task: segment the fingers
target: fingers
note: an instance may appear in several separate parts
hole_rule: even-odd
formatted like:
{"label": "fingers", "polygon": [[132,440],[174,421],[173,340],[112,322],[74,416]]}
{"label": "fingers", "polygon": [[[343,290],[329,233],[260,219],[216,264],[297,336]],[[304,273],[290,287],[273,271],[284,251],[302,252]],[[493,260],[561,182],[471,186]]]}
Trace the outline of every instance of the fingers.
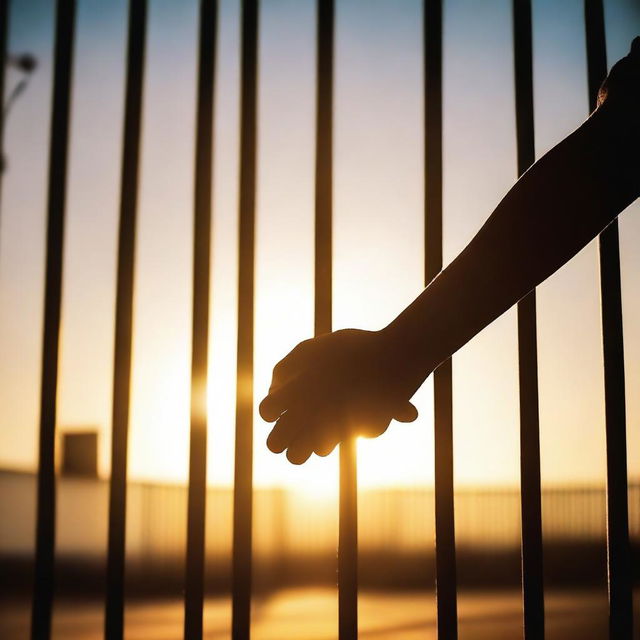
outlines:
{"label": "fingers", "polygon": [[335,449],[339,441],[339,437],[331,438],[324,437],[322,441],[318,442],[319,434],[316,429],[312,428],[300,434],[288,448],[286,456],[290,463],[300,465],[307,461],[313,452],[320,457],[326,457]]}
{"label": "fingers", "polygon": [[347,423],[347,430],[367,438],[376,438],[383,434],[389,426],[392,420],[404,423],[414,422],[418,416],[418,412],[415,406],[411,403],[407,401],[403,401],[399,406],[391,407],[387,402],[376,405],[368,405],[365,407],[359,407],[358,411],[349,416]]}
{"label": "fingers", "polygon": [[267,446],[274,453],[281,453],[287,449],[287,459],[292,463],[298,465],[306,461],[314,452],[323,457],[329,455],[340,441],[340,427],[336,416],[331,414],[320,417],[313,413],[295,408],[280,416],[267,439]]}
{"label": "fingers", "polygon": [[298,423],[292,415],[291,412],[287,412],[278,419],[267,439],[267,447],[274,453],[281,453],[287,448],[294,438],[296,428]]}
{"label": "fingers", "polygon": [[260,414],[266,421],[277,421],[267,439],[267,446],[274,453],[281,453],[287,450],[287,459],[292,463],[298,465],[304,463],[313,452],[322,457],[329,455],[335,448],[345,433],[358,433],[366,437],[378,437],[388,428],[391,419],[406,423],[416,421],[419,412],[412,403],[405,401],[392,412],[387,408],[368,406],[366,410],[360,407],[355,415],[345,415],[335,407],[330,406],[318,411],[311,408],[315,403],[309,403],[310,398],[301,398],[301,394],[291,389],[291,384],[269,394],[260,405]]}
{"label": "fingers", "polygon": [[416,420],[418,416],[418,410],[411,402],[407,402],[400,407],[394,412],[393,417],[396,421],[404,423],[408,423],[412,422]]}
{"label": "fingers", "polygon": [[313,451],[313,445],[316,434],[314,429],[309,428],[301,430],[287,449],[287,459],[293,464],[299,465],[304,463],[310,456]]}
{"label": "fingers", "polygon": [[261,417],[268,422],[272,422],[276,420],[289,408],[288,403],[294,392],[292,383],[295,376],[295,369],[301,348],[305,343],[303,342],[293,349],[288,355],[275,365],[273,370],[272,381],[268,394],[261,402],[259,406],[259,412]]}
{"label": "fingers", "polygon": [[325,438],[322,442],[317,444],[314,448],[314,453],[321,457],[325,457],[332,453],[336,447],[340,439],[337,436],[332,438]]}
{"label": "fingers", "polygon": [[273,453],[282,453],[286,448],[287,452],[287,459],[293,464],[300,465],[306,461],[314,450],[318,434],[311,424],[304,423],[305,418],[301,415],[289,411],[280,417],[267,439],[267,446]]}
{"label": "fingers", "polygon": [[341,431],[335,415],[327,415],[319,419],[311,420],[303,426],[299,423],[293,441],[289,446],[287,452],[287,459],[292,463],[297,465],[302,464],[314,453],[321,457],[326,457],[333,451],[339,442]]}
{"label": "fingers", "polygon": [[272,381],[269,392],[259,405],[259,413],[266,422],[273,422],[285,411],[290,408],[289,403],[295,396],[300,386],[301,371],[305,368],[305,364],[314,353],[315,340],[308,340],[300,343],[284,358],[276,364],[273,370]]}
{"label": "fingers", "polygon": [[277,388],[273,391],[270,391],[266,397],[262,400],[259,406],[259,412],[261,417],[268,422],[272,422],[276,420],[289,408],[289,404],[295,392],[295,388],[293,384],[287,384]]}

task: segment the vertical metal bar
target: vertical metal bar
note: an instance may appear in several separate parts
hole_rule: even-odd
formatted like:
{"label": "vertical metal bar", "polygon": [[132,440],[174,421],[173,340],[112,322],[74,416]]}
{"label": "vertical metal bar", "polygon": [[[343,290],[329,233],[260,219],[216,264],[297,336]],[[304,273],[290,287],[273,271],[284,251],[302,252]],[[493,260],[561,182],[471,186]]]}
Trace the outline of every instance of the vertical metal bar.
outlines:
{"label": "vertical metal bar", "polygon": [[340,461],[339,528],[338,555],[339,624],[339,640],[355,640],[358,636],[358,580],[357,475],[356,438],[350,438],[341,443],[339,451]]}
{"label": "vertical metal bar", "polygon": [[[543,550],[542,541],[540,455],[536,313],[536,295],[533,291],[518,303],[518,329],[520,417],[521,533],[521,558],[525,640],[544,640]],[[513,0],[515,98],[518,176],[522,175],[535,161],[531,0]]]}
{"label": "vertical metal bar", "polygon": [[235,640],[244,640],[250,638],[250,616],[252,572],[253,408],[254,269],[255,236],[256,145],[257,99],[258,0],[243,0],[242,11],[241,108],[240,188],[239,217],[239,262],[236,427],[234,487],[233,570],[232,603],[232,635]]}
{"label": "vertical metal bar", "polygon": [[144,60],[147,9],[146,0],[130,0],[127,65],[121,180],[121,191],[115,320],[115,339],[112,416],[112,441],[108,540],[105,629],[105,635],[108,640],[117,640],[123,637],[124,611],[124,579],[126,512],[127,452],[129,419],[135,250],[136,224],[141,127]]}
{"label": "vertical metal bar", "polygon": [[[453,442],[452,381],[452,364],[450,358],[434,371],[434,424],[436,578],[437,619],[438,639],[443,640],[455,640],[457,636],[457,591],[454,507]],[[442,38],[442,0],[424,0],[424,52],[425,158],[425,281],[427,285],[441,270],[443,265],[442,236]]]}
{"label": "vertical metal bar", "polygon": [[315,278],[314,301],[315,335],[326,333],[332,331],[332,227],[333,205],[333,77],[334,51],[334,0],[317,0],[317,39],[316,134],[315,183]]}
{"label": "vertical metal bar", "polygon": [[[335,0],[317,0],[316,149],[315,174],[315,334],[318,335],[332,331],[332,229],[333,207],[333,118],[334,72]],[[358,573],[357,534],[357,477],[356,442],[354,437],[343,442],[339,447],[340,465],[339,521],[338,552],[339,630],[340,640],[357,638],[358,621],[357,610]]]}
{"label": "vertical metal bar", "polygon": [[70,117],[75,11],[75,0],[58,0],[56,15],[53,90],[48,185],[48,209],[43,341],[41,383],[39,449],[37,488],[36,541],[31,630],[33,640],[41,640],[50,638],[53,597],[56,499],[55,486],[55,432],[57,412],[57,397],[59,338],[61,310],[64,222]]}
{"label": "vertical metal bar", "polygon": [[[602,327],[603,338],[607,463],[607,541],[610,638],[618,640],[631,639],[633,626],[631,560],[628,519],[625,388],[621,287],[618,222],[614,221],[599,236]],[[590,109],[595,109],[598,90],[607,73],[604,13],[602,0],[585,0],[585,18]]]}
{"label": "vertical metal bar", "polygon": [[196,123],[195,175],[194,196],[192,359],[191,384],[191,420],[186,563],[184,636],[186,640],[201,640],[203,631],[203,610],[207,457],[207,401],[210,271],[211,204],[212,186],[214,89],[217,6],[217,0],[200,0],[199,72]]}
{"label": "vertical metal bar", "polygon": [[535,292],[530,292],[518,305],[519,382],[520,386],[520,464],[521,486],[521,557],[524,623],[524,634],[525,640],[544,638],[545,619],[544,604],[542,524],[538,390],[536,315],[536,301]]}

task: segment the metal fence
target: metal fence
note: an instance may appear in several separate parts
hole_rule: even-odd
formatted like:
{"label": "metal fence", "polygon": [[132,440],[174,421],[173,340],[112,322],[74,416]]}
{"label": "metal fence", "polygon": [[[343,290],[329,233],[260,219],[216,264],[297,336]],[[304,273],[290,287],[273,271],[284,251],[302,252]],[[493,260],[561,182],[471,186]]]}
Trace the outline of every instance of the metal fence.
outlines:
{"label": "metal fence", "polygon": [[[71,75],[74,43],[75,0],[58,0],[55,31],[54,80],[49,159],[45,297],[37,500],[37,532],[31,637],[42,640],[50,637],[54,575],[54,527],[56,508],[54,456],[66,181],[69,139]],[[127,446],[131,365],[133,279],[147,0],[130,0],[117,279],[112,444],[105,637],[118,640],[123,634]],[[233,541],[233,638],[242,639],[250,636],[252,539],[253,330],[256,160],[258,0],[242,0],[240,223],[236,432]],[[193,315],[191,426],[185,596],[185,638],[200,638],[202,633],[207,415],[204,411],[207,363],[211,205],[212,128],[216,39],[216,0],[201,0],[194,213]],[[600,248],[607,452],[607,542],[611,638],[623,640],[632,638],[630,555],[628,527],[624,380],[618,230],[615,222],[600,237]],[[521,428],[522,585],[524,604],[524,635],[527,640],[544,637],[544,622],[535,292],[518,304]],[[318,0],[317,59],[315,333],[331,330],[332,140],[334,0]],[[435,517],[438,637],[449,640],[457,637],[456,576],[453,481],[452,368],[449,360],[435,371]],[[425,284],[442,269],[442,0],[424,0],[425,171]],[[347,440],[340,450],[339,575],[339,633],[342,640],[357,637],[357,498],[355,445]],[[523,173],[534,160],[531,9],[530,0],[513,0],[518,172]],[[593,107],[598,86],[607,73],[602,0],[584,0],[590,101]],[[7,0],[0,2],[1,34],[6,32]]]}
{"label": "metal fence", "polygon": [[[252,543],[256,581],[274,585],[331,583],[335,576],[334,565],[338,514],[333,500],[327,497],[310,498],[305,492],[281,488],[254,487],[253,498],[254,529],[259,532]],[[434,554],[434,492],[431,487],[359,488],[359,553],[374,558],[413,556],[432,564]],[[185,485],[142,482],[131,478],[128,483],[126,554],[129,580],[132,565],[171,566],[172,584],[182,583],[187,532],[188,491]],[[60,475],[57,480],[57,515],[56,556],[58,572],[74,561],[86,562],[87,570],[102,567],[108,524],[109,479]],[[511,487],[457,487],[455,493],[456,543],[458,551],[463,549],[479,555],[484,550],[510,553],[521,545],[520,490]],[[605,493],[602,486],[586,485],[569,487],[542,487],[543,534],[546,551],[572,545],[575,551],[566,555],[570,561],[580,565],[581,547],[588,546],[603,555],[606,536]],[[0,504],[20,505],[11,518],[0,520],[0,565],[26,566],[31,550],[31,533],[35,524],[35,473],[0,469]],[[230,565],[228,552],[232,543],[233,488],[208,485],[207,494],[205,556],[207,564],[206,583],[215,585],[215,594],[228,582]],[[636,481],[629,484],[629,529],[632,540],[640,539],[640,484]],[[427,587],[422,563],[411,572],[411,581],[400,567],[387,582],[400,588],[407,584]],[[264,566],[277,559],[287,559],[293,574],[267,573],[256,566],[256,560]],[[321,555],[330,566],[317,573],[305,571],[301,561]],[[78,589],[90,589],[92,593],[103,593],[100,577],[77,578]],[[7,568],[3,589],[10,589],[13,582],[26,583],[24,574],[11,574]],[[560,573],[547,552],[547,587],[558,586],[549,583],[549,573]],[[478,574],[476,583],[491,587],[491,575]],[[603,575],[604,566],[587,566],[589,575]],[[579,584],[578,578],[569,572],[563,584]],[[367,575],[378,571],[378,567],[361,566]],[[128,593],[141,597],[134,584]],[[477,567],[468,561],[467,574]],[[65,596],[65,589],[59,588],[59,597]],[[168,584],[165,593],[174,593]],[[420,572],[421,580],[412,580]],[[514,583],[518,574],[510,574]]]}

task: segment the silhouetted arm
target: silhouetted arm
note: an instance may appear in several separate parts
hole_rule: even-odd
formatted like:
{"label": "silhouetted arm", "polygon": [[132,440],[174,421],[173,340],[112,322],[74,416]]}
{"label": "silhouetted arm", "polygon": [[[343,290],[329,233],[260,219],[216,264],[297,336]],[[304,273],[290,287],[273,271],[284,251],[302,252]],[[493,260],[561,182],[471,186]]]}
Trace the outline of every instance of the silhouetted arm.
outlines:
{"label": "silhouetted arm", "polygon": [[[416,389],[422,383],[425,372],[429,372],[574,256],[640,195],[640,113],[625,118],[626,105],[616,105],[613,100],[604,102],[581,127],[546,154],[525,173],[503,199],[471,242],[404,312],[385,329],[410,366],[407,375],[413,376]],[[635,126],[628,126],[635,119]]]}
{"label": "silhouetted arm", "polygon": [[303,463],[312,452],[326,456],[339,441],[356,434],[375,436],[385,431],[391,420],[413,421],[418,413],[409,400],[428,375],[469,340],[569,260],[640,195],[640,38],[635,39],[630,54],[614,66],[600,93],[598,110],[579,128],[540,159],[515,184],[462,253],[388,327],[376,332],[349,329],[326,334],[301,343],[274,368],[272,385],[259,410],[266,421],[278,420],[267,441],[274,453],[286,450],[290,462]]}

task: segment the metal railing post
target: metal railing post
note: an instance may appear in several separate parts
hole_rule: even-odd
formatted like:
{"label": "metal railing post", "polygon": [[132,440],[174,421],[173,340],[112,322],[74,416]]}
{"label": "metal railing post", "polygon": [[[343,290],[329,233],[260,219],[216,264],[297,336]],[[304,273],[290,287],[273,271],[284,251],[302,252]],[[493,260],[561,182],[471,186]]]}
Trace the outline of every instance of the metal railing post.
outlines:
{"label": "metal railing post", "polygon": [[[317,0],[316,148],[315,167],[315,278],[314,301],[315,336],[332,331],[332,234],[333,202],[333,121],[334,75],[335,0]],[[339,445],[340,466],[338,557],[338,589],[339,639],[346,640],[357,638],[358,621],[357,610],[358,580],[357,525],[357,483],[356,438],[350,438]]]}
{"label": "metal railing post", "polygon": [[[617,640],[631,640],[633,624],[631,562],[628,520],[625,384],[619,242],[618,223],[616,219],[601,233],[599,239],[601,303],[604,365],[607,469],[606,499],[607,509],[607,535],[609,618],[610,638]],[[607,73],[606,47],[603,0],[585,0],[585,17],[588,75],[589,105],[591,110],[595,109],[598,90]]]}
{"label": "metal railing post", "polygon": [[[542,539],[538,376],[536,310],[536,294],[534,290],[518,303],[518,344],[519,366],[521,511],[521,560],[525,640],[544,640],[543,546]],[[522,175],[535,161],[531,0],[513,0],[514,71],[518,176]]]}
{"label": "metal railing post", "polygon": [[129,423],[135,250],[143,84],[147,7],[146,0],[131,0],[129,12],[127,64],[122,157],[115,319],[112,423],[112,439],[107,564],[105,628],[106,640],[119,640],[123,637],[124,617],[124,590],[128,433]]}
{"label": "metal railing post", "polygon": [[207,395],[210,281],[212,169],[213,161],[213,130],[215,71],[217,0],[200,0],[199,68],[196,120],[193,249],[192,367],[191,374],[191,415],[185,591],[184,640],[201,640],[203,632],[203,614],[206,519],[207,441]]}
{"label": "metal railing post", "polygon": [[56,502],[55,479],[55,433],[57,413],[58,362],[61,307],[65,204],[69,139],[75,12],[75,0],[58,0],[56,14],[52,113],[50,135],[48,187],[48,218],[47,222],[44,321],[42,356],[37,495],[35,566],[31,626],[31,637],[35,640],[45,640],[50,638],[54,582],[55,528]]}
{"label": "metal railing post", "polygon": [[244,640],[250,637],[252,565],[253,441],[253,387],[255,220],[256,165],[258,19],[259,15],[258,0],[243,0],[242,9],[241,112],[240,186],[239,219],[239,261],[236,428],[234,489],[232,620],[232,637],[236,640]]}
{"label": "metal railing post", "polygon": [[[434,432],[435,498],[436,583],[437,631],[439,640],[455,640],[457,636],[457,592],[454,506],[452,381],[452,364],[450,358],[434,371]],[[443,175],[442,152],[442,0],[424,0],[424,72],[425,186],[425,284],[429,283],[441,270],[443,265],[442,236],[442,179]]]}

